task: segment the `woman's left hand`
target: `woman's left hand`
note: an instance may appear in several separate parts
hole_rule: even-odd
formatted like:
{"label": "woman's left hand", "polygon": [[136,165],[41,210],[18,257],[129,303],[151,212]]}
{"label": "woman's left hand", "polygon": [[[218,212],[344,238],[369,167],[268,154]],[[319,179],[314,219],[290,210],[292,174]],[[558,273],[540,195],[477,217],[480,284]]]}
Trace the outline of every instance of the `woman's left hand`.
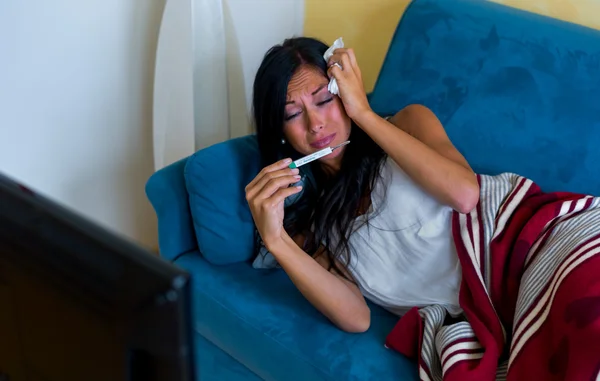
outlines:
{"label": "woman's left hand", "polygon": [[[328,76],[336,79],[339,90],[339,95],[344,105],[346,111],[349,117],[355,120],[358,116],[367,111],[371,110],[366,94],[362,80],[362,75],[357,63],[353,49],[349,48],[339,48],[334,51],[328,62]],[[338,63],[342,68],[339,67],[333,63]]]}

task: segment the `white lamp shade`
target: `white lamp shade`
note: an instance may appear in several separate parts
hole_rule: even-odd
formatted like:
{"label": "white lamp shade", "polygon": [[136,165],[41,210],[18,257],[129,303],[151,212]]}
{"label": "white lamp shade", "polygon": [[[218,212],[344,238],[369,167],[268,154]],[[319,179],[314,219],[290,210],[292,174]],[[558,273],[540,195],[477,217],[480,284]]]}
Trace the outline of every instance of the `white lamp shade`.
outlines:
{"label": "white lamp shade", "polygon": [[229,120],[226,51],[222,0],[168,0],[163,14],[157,48],[154,87],[153,122],[154,154],[155,171],[189,155],[202,148],[227,139],[230,135]]}

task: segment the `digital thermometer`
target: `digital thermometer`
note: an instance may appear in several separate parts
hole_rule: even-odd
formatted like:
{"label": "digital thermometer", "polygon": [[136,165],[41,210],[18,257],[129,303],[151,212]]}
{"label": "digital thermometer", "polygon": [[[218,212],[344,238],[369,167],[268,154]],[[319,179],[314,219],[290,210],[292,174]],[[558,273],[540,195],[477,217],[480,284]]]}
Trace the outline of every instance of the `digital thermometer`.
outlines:
{"label": "digital thermometer", "polygon": [[294,169],[311,162],[320,158],[328,155],[332,153],[336,149],[346,145],[350,143],[350,141],[346,141],[334,147],[328,147],[319,151],[315,152],[311,154],[294,161],[289,165],[289,168]]}

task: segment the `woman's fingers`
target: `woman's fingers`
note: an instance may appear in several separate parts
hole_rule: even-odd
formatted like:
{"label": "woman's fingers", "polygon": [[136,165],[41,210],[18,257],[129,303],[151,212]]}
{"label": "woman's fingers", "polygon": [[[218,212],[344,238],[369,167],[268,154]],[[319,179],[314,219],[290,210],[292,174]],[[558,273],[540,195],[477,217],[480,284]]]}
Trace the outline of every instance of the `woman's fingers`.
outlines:
{"label": "woman's fingers", "polygon": [[346,52],[348,56],[350,61],[355,69],[359,67],[358,66],[355,54],[353,49],[352,48],[348,48]]}
{"label": "woman's fingers", "polygon": [[253,188],[256,184],[262,180],[264,176],[274,171],[281,170],[287,168],[290,163],[291,163],[291,159],[287,158],[274,163],[268,166],[263,168],[251,182],[245,188],[246,192]]}
{"label": "woman's fingers", "polygon": [[[353,69],[354,69],[358,68],[357,59],[356,61],[356,56],[353,49],[351,48],[339,48],[334,51],[334,53],[331,58],[337,57],[341,57],[337,59],[342,61],[346,59],[351,63]],[[336,60],[335,62],[341,62]],[[347,58],[344,58],[344,56],[347,57]],[[330,62],[332,61],[330,58]]]}
{"label": "woman's fingers", "polygon": [[293,187],[281,188],[271,196],[265,200],[265,207],[274,207],[281,203],[288,197],[301,191],[302,187],[300,186],[295,186]]}
{"label": "woman's fingers", "polygon": [[348,48],[346,52],[352,65],[354,71],[361,81],[362,83],[362,75],[360,69],[358,65],[354,51],[352,48]]}
{"label": "woman's fingers", "polygon": [[342,74],[342,69],[336,65],[332,65],[328,67],[327,74],[330,79],[331,78],[339,78]]}
{"label": "woman's fingers", "polygon": [[264,186],[256,195],[254,198],[256,200],[264,200],[270,197],[274,194],[280,189],[285,189],[289,187],[289,185],[296,183],[300,180],[300,175],[288,175],[270,179]]}
{"label": "woman's fingers", "polygon": [[328,61],[328,67],[336,63],[340,64],[342,66],[342,70],[350,72],[357,71],[358,67],[354,53],[352,49],[340,48],[335,50],[333,54]]}
{"label": "woman's fingers", "polygon": [[[286,168],[284,169],[278,170],[271,172],[266,173],[253,187],[247,190],[247,197],[252,198],[257,197],[258,194],[262,192],[265,187],[272,181],[287,177],[297,179],[296,182],[299,181],[300,177],[293,177],[298,175],[299,171],[297,168],[293,169]],[[271,195],[269,194],[267,197]]]}
{"label": "woman's fingers", "polygon": [[[341,48],[335,50],[328,62],[329,68],[327,72],[329,76],[338,79],[339,94],[347,114],[350,118],[354,118],[370,108],[365,91],[360,70],[356,63],[356,59],[353,50]],[[341,63],[342,69],[338,68],[334,63]]]}
{"label": "woman's fingers", "polygon": [[336,63],[340,65],[341,66],[341,70],[343,74],[347,75],[353,72],[352,64],[351,63],[349,58],[347,54],[335,54],[330,58],[329,62],[329,66],[336,67],[337,67]]}

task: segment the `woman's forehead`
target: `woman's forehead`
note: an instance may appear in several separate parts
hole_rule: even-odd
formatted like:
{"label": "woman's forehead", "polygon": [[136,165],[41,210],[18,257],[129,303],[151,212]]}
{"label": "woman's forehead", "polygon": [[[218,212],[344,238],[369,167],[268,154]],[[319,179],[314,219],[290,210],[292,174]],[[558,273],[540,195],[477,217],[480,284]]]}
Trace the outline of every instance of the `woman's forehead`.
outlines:
{"label": "woman's forehead", "polygon": [[310,93],[328,81],[326,76],[318,69],[307,65],[303,65],[294,74],[288,84],[287,95],[290,97],[297,93],[303,93],[307,92]]}

